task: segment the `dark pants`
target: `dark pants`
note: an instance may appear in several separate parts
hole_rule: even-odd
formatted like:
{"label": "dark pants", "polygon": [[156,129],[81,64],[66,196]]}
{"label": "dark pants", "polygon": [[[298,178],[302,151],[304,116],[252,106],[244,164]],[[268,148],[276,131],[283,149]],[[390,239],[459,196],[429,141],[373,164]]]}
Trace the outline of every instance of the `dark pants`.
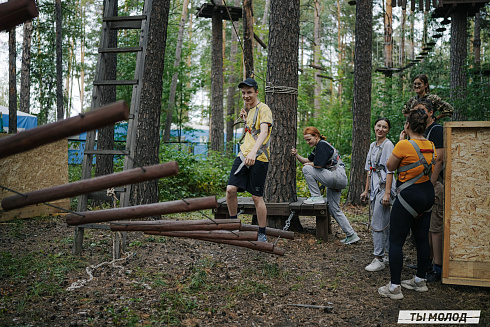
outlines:
{"label": "dark pants", "polygon": [[403,253],[402,249],[410,230],[411,230],[415,240],[417,252],[417,270],[416,277],[425,278],[427,268],[430,261],[430,248],[428,234],[430,223],[431,212],[423,212],[431,208],[434,203],[434,190],[432,182],[428,181],[423,183],[413,185],[402,191],[402,196],[419,214],[422,213],[420,217],[414,218],[401,204],[397,198],[393,205],[390,217],[390,240],[389,259],[391,278],[391,284],[401,284],[401,273],[403,265]]}

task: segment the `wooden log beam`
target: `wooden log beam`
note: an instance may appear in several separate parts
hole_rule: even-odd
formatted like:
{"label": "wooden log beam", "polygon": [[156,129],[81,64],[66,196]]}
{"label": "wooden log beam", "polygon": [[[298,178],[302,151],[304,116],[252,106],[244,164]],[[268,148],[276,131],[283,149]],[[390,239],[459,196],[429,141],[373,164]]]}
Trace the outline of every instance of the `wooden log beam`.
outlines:
{"label": "wooden log beam", "polygon": [[129,116],[129,109],[124,101],[119,101],[104,107],[63,120],[31,129],[0,139],[0,159],[11,155],[29,150],[45,144],[51,143],[58,140],[87,131],[97,129],[123,120],[127,120]]}
{"label": "wooden log beam", "polygon": [[113,222],[109,225],[112,231],[140,231],[147,232],[145,231],[162,232],[185,231],[224,230],[239,230],[241,222],[236,220],[223,219],[218,221],[205,220],[173,221],[168,220],[152,221],[143,221]]}
{"label": "wooden log beam", "polygon": [[144,234],[165,236],[174,237],[179,237],[200,239],[201,238],[221,240],[229,240],[252,241],[256,241],[258,237],[258,232],[248,231],[235,231],[223,230],[201,231],[174,231],[170,232],[156,231],[145,231]]}
{"label": "wooden log beam", "polygon": [[3,210],[10,210],[34,204],[42,203],[89,193],[113,187],[136,183],[159,178],[177,175],[179,170],[177,161],[168,163],[137,168],[117,173],[79,181],[70,184],[60,185],[49,188],[26,193],[22,195],[15,195],[4,198],[1,203]]}
{"label": "wooden log beam", "polygon": [[0,32],[14,27],[24,22],[37,17],[39,13],[36,5],[35,0],[12,0],[0,4]]}
{"label": "wooden log beam", "polygon": [[[281,236],[283,238],[290,239],[294,239],[294,232],[281,230],[282,229],[278,229],[267,227],[266,230],[266,235],[272,236],[275,237]],[[243,231],[257,231],[258,233],[258,226],[256,225],[242,224],[240,230]]]}
{"label": "wooden log beam", "polygon": [[253,241],[249,241],[227,240],[220,240],[208,238],[209,239],[203,238],[198,239],[201,240],[216,243],[232,245],[236,246],[243,247],[258,251],[279,255],[285,255],[285,250],[281,248],[275,247],[273,243]]}
{"label": "wooden log beam", "polygon": [[[106,222],[110,221],[134,219],[167,214],[202,210],[215,208],[217,205],[216,197],[212,196],[207,197],[172,201],[166,202],[149,204],[127,207],[123,207],[111,209],[94,211],[88,211],[72,214],[68,214],[66,217],[66,221],[68,225],[78,225],[90,223]],[[139,222],[130,222],[134,224]],[[145,223],[149,223],[147,220]]]}

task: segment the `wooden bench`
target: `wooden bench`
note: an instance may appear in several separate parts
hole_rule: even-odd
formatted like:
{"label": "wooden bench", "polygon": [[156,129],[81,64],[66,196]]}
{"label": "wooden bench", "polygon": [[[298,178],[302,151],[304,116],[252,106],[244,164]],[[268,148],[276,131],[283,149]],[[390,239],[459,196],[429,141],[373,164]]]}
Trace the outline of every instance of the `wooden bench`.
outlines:
{"label": "wooden bench", "polygon": [[[329,212],[327,203],[321,204],[304,204],[303,201],[307,198],[298,198],[296,202],[286,203],[266,203],[268,216],[267,219],[267,226],[281,229],[284,227],[286,219],[292,214],[296,216],[316,216],[316,237],[324,241],[328,241],[328,234],[332,234],[330,213]],[[238,197],[238,212],[246,214],[256,215],[255,206],[251,197]],[[226,198],[222,198],[218,200],[218,208],[212,210],[216,219],[225,219],[229,217]]]}

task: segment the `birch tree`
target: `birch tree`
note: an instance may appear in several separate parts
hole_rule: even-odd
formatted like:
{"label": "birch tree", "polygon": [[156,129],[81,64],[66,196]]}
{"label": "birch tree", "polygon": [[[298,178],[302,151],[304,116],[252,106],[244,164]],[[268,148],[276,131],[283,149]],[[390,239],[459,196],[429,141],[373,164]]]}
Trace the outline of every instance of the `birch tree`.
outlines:
{"label": "birch tree", "polygon": [[163,142],[170,142],[170,135],[172,120],[175,104],[177,85],[178,80],[179,76],[179,70],[178,70],[181,60],[183,41],[185,26],[188,14],[188,10],[189,0],[184,0],[181,17],[179,25],[179,29],[178,33],[175,58],[173,66],[174,72],[171,79],[169,98],[167,106],[166,115],[166,120],[164,132],[163,137]]}

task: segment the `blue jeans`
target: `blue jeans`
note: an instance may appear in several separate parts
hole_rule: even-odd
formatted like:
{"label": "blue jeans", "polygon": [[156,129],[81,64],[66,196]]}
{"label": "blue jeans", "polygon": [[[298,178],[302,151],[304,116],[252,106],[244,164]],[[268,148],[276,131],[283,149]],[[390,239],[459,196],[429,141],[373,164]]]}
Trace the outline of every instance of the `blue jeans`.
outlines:
{"label": "blue jeans", "polygon": [[322,168],[316,168],[310,165],[305,165],[302,170],[307,184],[309,188],[312,197],[322,196],[317,182],[319,182],[327,187],[327,200],[330,213],[337,222],[347,237],[356,234],[340,207],[341,189],[345,188],[347,184],[347,179],[344,167],[339,165],[337,167],[334,171],[332,171]]}

